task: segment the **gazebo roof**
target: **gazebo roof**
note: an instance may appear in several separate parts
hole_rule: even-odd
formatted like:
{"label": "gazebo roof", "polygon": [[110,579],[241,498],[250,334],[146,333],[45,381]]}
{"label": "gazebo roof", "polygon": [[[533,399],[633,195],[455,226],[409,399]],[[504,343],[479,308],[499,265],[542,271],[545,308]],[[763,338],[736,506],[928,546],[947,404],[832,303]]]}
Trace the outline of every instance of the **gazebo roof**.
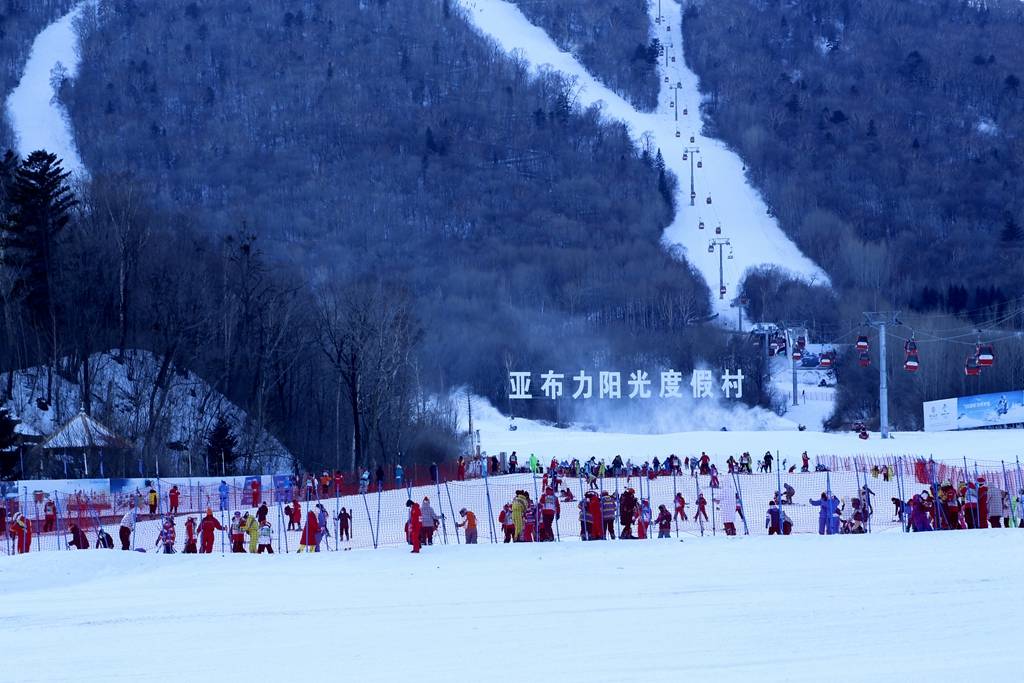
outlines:
{"label": "gazebo roof", "polygon": [[70,420],[42,443],[41,447],[45,450],[74,449],[82,449],[112,447],[124,447],[125,442],[111,430],[93,418],[81,412]]}

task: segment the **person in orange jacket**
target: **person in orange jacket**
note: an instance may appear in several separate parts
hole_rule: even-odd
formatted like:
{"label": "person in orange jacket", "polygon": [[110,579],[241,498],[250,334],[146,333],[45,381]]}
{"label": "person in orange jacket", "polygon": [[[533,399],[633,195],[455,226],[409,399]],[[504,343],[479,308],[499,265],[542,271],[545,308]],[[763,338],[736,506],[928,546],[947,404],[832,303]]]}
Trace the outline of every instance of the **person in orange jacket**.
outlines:
{"label": "person in orange jacket", "polygon": [[306,524],[300,536],[300,544],[297,552],[314,552],[317,545],[317,537],[320,529],[316,514],[311,509],[307,514]]}
{"label": "person in orange jacket", "polygon": [[211,508],[207,508],[205,516],[200,523],[200,553],[211,553],[213,549],[214,537],[214,531],[219,530],[223,531],[223,527],[217,518],[213,516]]}
{"label": "person in orange jacket", "polygon": [[419,553],[421,548],[420,539],[421,525],[420,506],[412,500],[408,499],[406,505],[409,510],[408,529],[413,546],[412,553]]}
{"label": "person in orange jacket", "polygon": [[13,515],[9,528],[9,532],[16,542],[16,552],[19,554],[29,553],[31,547],[32,533],[31,523],[20,511]]}
{"label": "person in orange jacket", "polygon": [[463,518],[464,522],[457,522],[455,527],[465,527],[465,544],[477,544],[477,522],[475,514],[465,508],[461,508],[460,514]]}

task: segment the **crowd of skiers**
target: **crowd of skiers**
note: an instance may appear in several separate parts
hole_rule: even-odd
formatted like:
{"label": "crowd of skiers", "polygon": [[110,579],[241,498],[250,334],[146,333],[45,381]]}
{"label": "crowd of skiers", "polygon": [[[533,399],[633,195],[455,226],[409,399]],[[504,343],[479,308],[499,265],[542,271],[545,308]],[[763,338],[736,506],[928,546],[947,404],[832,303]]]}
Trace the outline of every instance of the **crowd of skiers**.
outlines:
{"label": "crowd of skiers", "polygon": [[[1009,492],[989,485],[985,476],[978,476],[975,481],[960,482],[957,487],[948,479],[932,489],[925,489],[904,502],[897,498],[892,499],[896,515],[902,517],[907,531],[921,532],[921,531],[1011,527],[1013,523],[1012,501]],[[1024,488],[1017,499],[1019,511],[1024,505]],[[1024,529],[1024,515],[1020,515],[1019,527]]]}

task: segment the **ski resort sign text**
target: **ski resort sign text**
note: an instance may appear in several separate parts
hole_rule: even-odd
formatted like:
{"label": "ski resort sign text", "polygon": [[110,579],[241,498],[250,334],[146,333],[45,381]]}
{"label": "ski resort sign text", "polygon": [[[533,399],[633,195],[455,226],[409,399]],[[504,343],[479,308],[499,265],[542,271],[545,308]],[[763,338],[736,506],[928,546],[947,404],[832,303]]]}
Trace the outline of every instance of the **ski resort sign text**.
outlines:
{"label": "ski resort sign text", "polygon": [[[661,371],[658,386],[654,387],[655,381],[647,371],[637,370],[629,373],[626,381],[627,399],[650,399],[657,393],[658,398],[683,398],[683,374],[675,370]],[[541,398],[556,400],[566,395],[566,374],[550,370],[539,375],[539,397],[532,394],[533,372],[509,372],[510,390],[509,399],[518,400]],[[712,397],[717,384],[725,398],[740,399],[743,395],[743,370],[725,371],[719,378],[710,370],[697,370],[692,373],[688,383],[693,398],[700,399]],[[600,399],[621,399],[623,395],[622,373],[601,371],[596,376],[596,397]],[[570,387],[574,390],[570,397],[574,400],[595,398],[595,375],[581,371],[578,375],[572,376]]]}

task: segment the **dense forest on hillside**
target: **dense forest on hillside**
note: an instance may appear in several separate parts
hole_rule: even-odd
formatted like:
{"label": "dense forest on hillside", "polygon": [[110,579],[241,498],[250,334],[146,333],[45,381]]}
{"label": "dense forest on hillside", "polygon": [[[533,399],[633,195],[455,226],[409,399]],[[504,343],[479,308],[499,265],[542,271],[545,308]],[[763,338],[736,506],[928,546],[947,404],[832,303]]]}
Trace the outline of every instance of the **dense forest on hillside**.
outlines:
{"label": "dense forest on hillside", "polygon": [[[827,269],[837,290],[834,300],[768,269],[751,274],[742,289],[754,319],[811,320],[821,339],[850,344],[858,332],[874,334],[860,324],[862,310],[902,309],[904,326],[891,330],[890,351],[894,424],[920,427],[920,400],[1021,387],[1021,341],[1013,335],[1024,327],[1020,273],[1024,260],[1024,68],[1019,42],[1024,32],[1024,4],[924,0],[813,0],[797,3],[774,0],[738,0],[728,3],[687,0],[683,24],[687,61],[697,74],[707,98],[703,108],[707,131],[725,140],[744,157],[751,181],[760,189],[785,230],[807,254]],[[859,369],[855,355],[841,361],[839,407],[831,425],[838,427],[858,419],[877,426],[877,368]],[[976,379],[964,377],[965,357],[973,354],[977,327],[984,338],[1001,338],[1005,359]],[[913,374],[902,371],[903,343],[918,329],[922,368]]]}
{"label": "dense forest on hillside", "polygon": [[44,27],[68,11],[74,4],[74,0],[0,0],[0,153],[14,145],[13,134],[7,121],[4,104],[9,93],[18,83],[33,40]]}
{"label": "dense forest on hillside", "polygon": [[709,99],[703,110],[712,132],[734,146],[747,162],[751,178],[762,191],[784,227],[805,252],[828,270],[835,284],[860,305],[888,298],[892,304],[924,311],[957,312],[991,306],[1024,293],[1018,274],[1024,259],[1024,89],[1024,54],[1018,45],[1024,32],[1024,5],[1013,3],[940,2],[913,0],[812,0],[805,2],[739,0],[726,3],[689,0],[684,17],[686,55]]}
{"label": "dense forest on hillside", "polygon": [[[550,74],[531,80],[525,68],[477,36],[451,3],[397,0],[315,5],[287,0],[219,2],[103,0],[79,24],[84,59],[78,79],[60,89],[74,121],[84,162],[93,175],[59,231],[39,233],[10,198],[7,243],[32,245],[13,251],[4,292],[5,325],[17,342],[2,349],[5,368],[51,362],[55,371],[82,379],[89,351],[125,348],[149,348],[168,366],[194,369],[312,466],[391,460],[440,458],[454,449],[454,421],[449,407],[424,401],[427,393],[467,383],[505,407],[508,370],[675,367],[683,371],[720,348],[699,323],[708,313],[708,290],[681,259],[662,250],[659,238],[672,216],[670,185],[656,149],[635,150],[625,129],[573,104],[571,85]],[[57,162],[40,157],[6,166],[8,179]],[[22,271],[41,279],[33,287],[22,281]],[[549,411],[538,400],[521,408]]]}
{"label": "dense forest on hillside", "polygon": [[648,0],[512,0],[533,23],[543,28],[560,48],[575,55],[588,70],[614,91],[625,97],[641,110],[650,111],[656,107],[659,88],[656,68],[658,53],[657,44],[652,45],[650,19],[647,8]]}

